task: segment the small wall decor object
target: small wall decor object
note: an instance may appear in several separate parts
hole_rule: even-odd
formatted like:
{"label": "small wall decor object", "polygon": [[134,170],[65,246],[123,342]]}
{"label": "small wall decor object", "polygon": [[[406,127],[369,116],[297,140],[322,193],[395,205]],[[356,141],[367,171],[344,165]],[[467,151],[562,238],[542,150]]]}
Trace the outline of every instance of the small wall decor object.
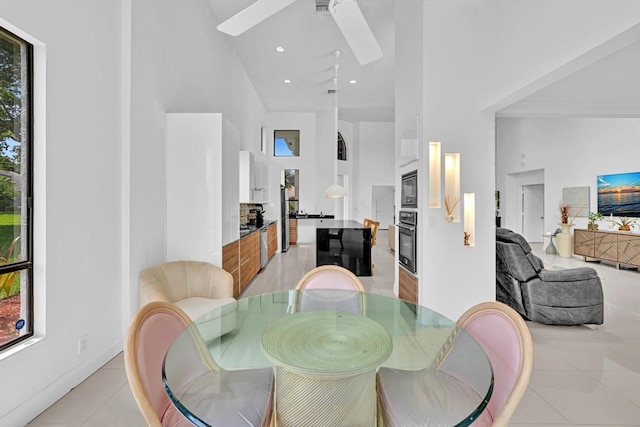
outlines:
{"label": "small wall decor object", "polygon": [[446,214],[445,219],[448,222],[454,222],[455,218],[454,212],[457,207],[459,203],[459,198],[450,199],[449,196],[445,196],[445,202],[444,200]]}
{"label": "small wall decor object", "polygon": [[460,195],[460,153],[445,153],[444,157],[445,167],[445,208],[447,209],[446,218],[447,222],[458,222],[460,218],[460,211],[459,207]]}
{"label": "small wall decor object", "polygon": [[475,232],[475,193],[464,193],[464,246],[475,246],[474,238]]}
{"label": "small wall decor object", "polygon": [[571,206],[573,217],[586,217],[590,207],[590,187],[586,186],[587,187],[568,187],[562,189],[562,199],[564,204]]}
{"label": "small wall decor object", "polygon": [[441,141],[429,141],[429,208],[440,208],[441,206],[440,202],[441,198]]}

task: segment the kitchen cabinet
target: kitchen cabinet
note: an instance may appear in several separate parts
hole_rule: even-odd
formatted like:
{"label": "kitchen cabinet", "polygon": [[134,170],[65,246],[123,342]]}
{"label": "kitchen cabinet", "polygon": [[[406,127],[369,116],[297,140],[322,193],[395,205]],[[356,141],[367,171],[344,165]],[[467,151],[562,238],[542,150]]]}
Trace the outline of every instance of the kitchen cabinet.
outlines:
{"label": "kitchen cabinet", "polygon": [[240,282],[239,271],[240,263],[239,252],[240,248],[238,239],[222,247],[222,268],[228,272],[233,276],[233,296],[236,297],[240,292]]}
{"label": "kitchen cabinet", "polygon": [[267,230],[268,248],[268,257],[269,259],[276,253],[278,245],[277,234],[277,223],[274,222],[269,225]]}
{"label": "kitchen cabinet", "polygon": [[254,203],[253,196],[255,185],[255,177],[254,173],[255,167],[255,157],[253,153],[249,151],[239,151],[239,199],[240,203]]}
{"label": "kitchen cabinet", "polygon": [[400,266],[398,266],[399,280],[399,291],[398,298],[409,301],[417,305],[418,295],[418,281],[417,277],[407,271],[407,270]]}
{"label": "kitchen cabinet", "polygon": [[234,282],[233,296],[236,297],[243,291],[260,270],[260,230],[257,230],[235,241],[228,244],[223,247],[223,257],[222,268],[228,272],[233,276]]}
{"label": "kitchen cabinet", "polygon": [[249,151],[240,151],[238,160],[239,168],[239,199],[240,203],[267,203],[268,187],[268,170],[266,162],[255,159],[255,155]]}
{"label": "kitchen cabinet", "polygon": [[241,293],[260,270],[260,231],[258,230],[241,238],[239,247],[239,265],[240,291]]}
{"label": "kitchen cabinet", "polygon": [[289,241],[290,245],[295,245],[297,244],[298,234],[298,219],[294,218],[290,218],[288,222],[289,222]]}
{"label": "kitchen cabinet", "polygon": [[253,195],[255,203],[268,203],[268,167],[265,161],[256,160],[254,163],[254,188]]}
{"label": "kitchen cabinet", "polygon": [[239,132],[231,122],[218,113],[166,113],[166,206],[166,256],[168,260],[185,259],[209,262],[219,266],[222,264],[222,246],[239,238],[238,184],[237,161],[239,142]]}

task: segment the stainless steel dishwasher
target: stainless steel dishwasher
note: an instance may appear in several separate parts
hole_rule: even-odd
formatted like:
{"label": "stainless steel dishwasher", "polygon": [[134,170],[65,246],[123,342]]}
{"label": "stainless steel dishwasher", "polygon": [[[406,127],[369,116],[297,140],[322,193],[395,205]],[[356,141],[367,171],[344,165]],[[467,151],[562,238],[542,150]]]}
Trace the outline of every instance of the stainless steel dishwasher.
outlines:
{"label": "stainless steel dishwasher", "polygon": [[268,232],[267,234],[268,226],[263,226],[260,230],[260,238],[261,236],[260,243],[260,268],[263,269],[266,265],[268,261]]}

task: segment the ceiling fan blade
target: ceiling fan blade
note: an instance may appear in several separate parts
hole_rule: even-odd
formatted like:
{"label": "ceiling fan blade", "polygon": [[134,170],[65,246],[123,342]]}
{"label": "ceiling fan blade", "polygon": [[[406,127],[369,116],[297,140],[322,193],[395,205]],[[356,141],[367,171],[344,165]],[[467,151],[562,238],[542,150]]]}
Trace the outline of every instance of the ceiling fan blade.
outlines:
{"label": "ceiling fan blade", "polygon": [[217,26],[218,30],[233,36],[238,36],[249,29],[296,1],[297,0],[257,0],[256,2],[238,13]]}
{"label": "ceiling fan blade", "polygon": [[361,65],[364,65],[382,57],[382,52],[378,43],[355,0],[331,0],[329,4],[329,10],[342,34]]}

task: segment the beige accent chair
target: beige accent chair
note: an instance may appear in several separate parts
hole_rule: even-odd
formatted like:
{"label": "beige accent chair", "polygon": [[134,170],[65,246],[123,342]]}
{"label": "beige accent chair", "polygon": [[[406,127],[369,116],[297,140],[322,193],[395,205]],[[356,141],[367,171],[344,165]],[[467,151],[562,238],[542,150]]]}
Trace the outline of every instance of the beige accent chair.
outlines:
{"label": "beige accent chair", "polygon": [[139,307],[153,301],[162,301],[173,303],[186,313],[192,321],[198,323],[205,341],[209,342],[235,329],[237,321],[237,302],[233,297],[233,278],[231,274],[221,268],[209,263],[197,261],[172,261],[148,267],[139,274]]}

